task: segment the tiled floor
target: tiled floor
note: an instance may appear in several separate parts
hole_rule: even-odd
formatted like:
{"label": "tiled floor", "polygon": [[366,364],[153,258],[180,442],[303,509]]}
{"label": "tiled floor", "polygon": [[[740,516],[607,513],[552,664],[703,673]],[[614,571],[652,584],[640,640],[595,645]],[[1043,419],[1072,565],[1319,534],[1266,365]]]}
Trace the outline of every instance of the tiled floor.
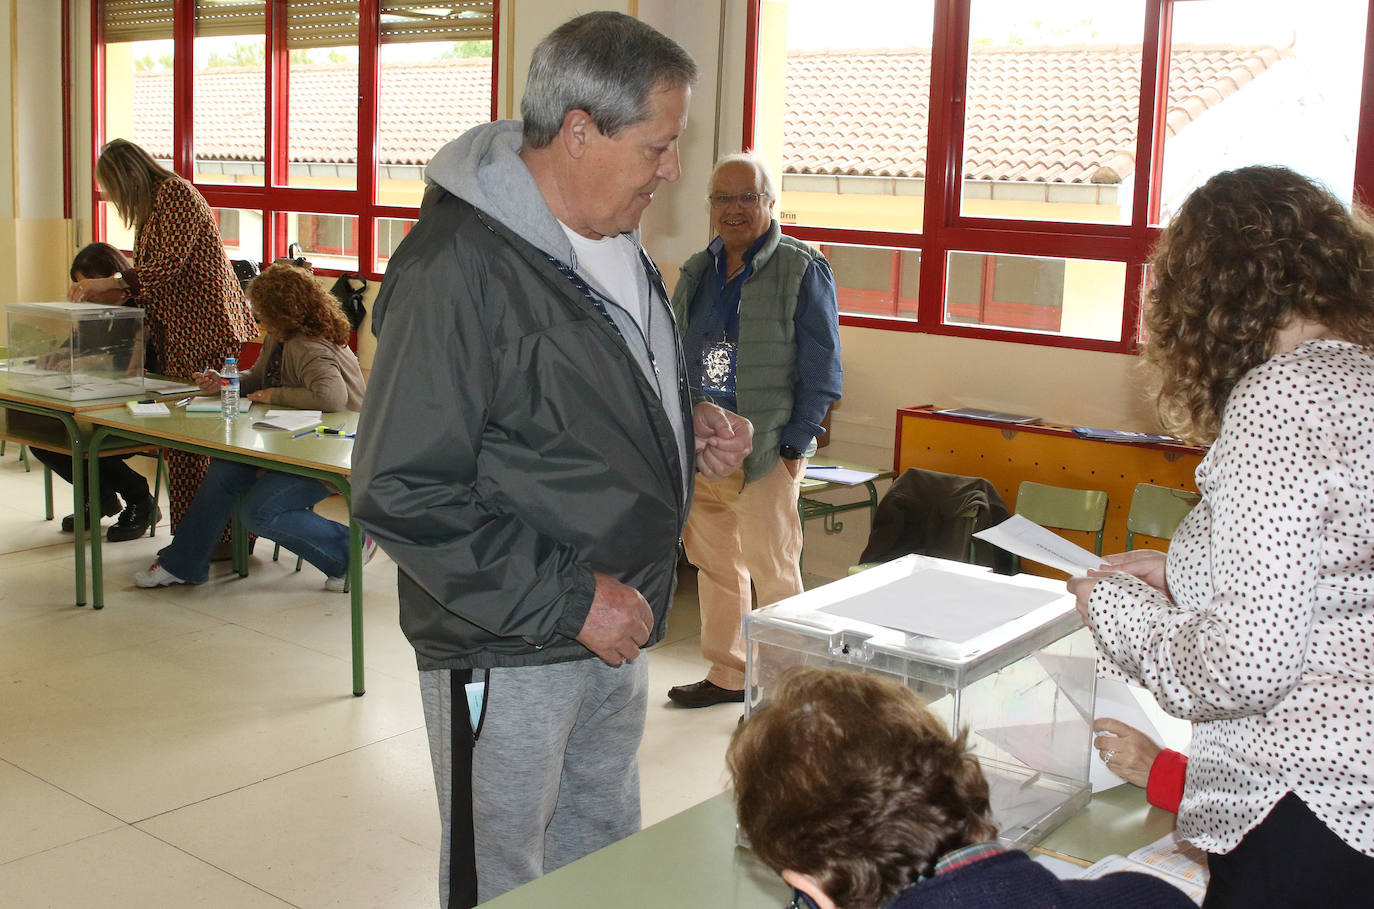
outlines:
{"label": "tiled floor", "polygon": [[[12,444],[0,462],[0,907],[421,907],[433,905],[439,829],[412,652],[396,625],[395,566],[380,553],[365,571],[366,697],[350,696],[348,597],[322,590],[323,575],[308,566],[296,574],[293,556],[270,562],[270,548],[259,544],[250,578],[237,579],[223,562],[203,587],[138,591],[130,579],[168,539],[165,525],[156,536],[105,547],[106,609],[74,608],[71,541],[43,518],[41,472],[24,473]],[[703,677],[692,573],[685,572],[667,639],[650,654],[651,694],[646,736],[640,752],[645,825],[670,816],[724,789],[723,749],[740,711],[728,706],[686,712],[667,705],[666,688]],[[854,512],[843,534],[826,538],[816,521],[808,532],[808,586],[842,575],[867,538],[866,516]],[[58,482],[59,516],[70,492]]]}

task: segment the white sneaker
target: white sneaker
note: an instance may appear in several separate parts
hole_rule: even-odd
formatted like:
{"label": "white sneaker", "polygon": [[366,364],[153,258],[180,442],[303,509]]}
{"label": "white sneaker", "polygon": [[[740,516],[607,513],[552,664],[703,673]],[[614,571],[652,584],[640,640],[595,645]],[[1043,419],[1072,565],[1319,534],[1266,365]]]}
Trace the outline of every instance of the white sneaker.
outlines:
{"label": "white sneaker", "polygon": [[146,571],[140,571],[135,574],[135,584],[141,588],[153,588],[185,584],[183,580],[170,573],[157,562],[153,562]]}
{"label": "white sneaker", "polygon": [[[369,535],[364,534],[361,551],[361,561],[364,566],[373,558],[378,547],[376,541]],[[325,584],[325,589],[332,592],[346,593],[347,575],[335,577],[327,577]]]}

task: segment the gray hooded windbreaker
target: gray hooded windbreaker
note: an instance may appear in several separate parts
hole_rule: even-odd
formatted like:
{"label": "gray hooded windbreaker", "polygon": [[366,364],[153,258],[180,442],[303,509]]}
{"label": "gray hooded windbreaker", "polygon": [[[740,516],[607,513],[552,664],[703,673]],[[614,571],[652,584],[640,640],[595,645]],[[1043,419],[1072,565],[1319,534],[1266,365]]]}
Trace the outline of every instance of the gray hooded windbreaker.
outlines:
{"label": "gray hooded windbreaker", "polygon": [[398,564],[401,623],[423,669],[532,665],[593,657],[575,638],[587,616],[594,592],[593,570],[600,570],[641,591],[656,616],[650,644],[663,634],[691,483],[691,421],[676,331],[657,270],[643,257],[652,299],[647,338],[630,316],[606,300],[599,309],[552,260],[575,269],[572,248],[520,158],[519,122],[505,121],[478,126],[439,151],[425,172],[430,186],[418,222],[393,255],[371,317],[379,343],[355,446],[353,515]]}

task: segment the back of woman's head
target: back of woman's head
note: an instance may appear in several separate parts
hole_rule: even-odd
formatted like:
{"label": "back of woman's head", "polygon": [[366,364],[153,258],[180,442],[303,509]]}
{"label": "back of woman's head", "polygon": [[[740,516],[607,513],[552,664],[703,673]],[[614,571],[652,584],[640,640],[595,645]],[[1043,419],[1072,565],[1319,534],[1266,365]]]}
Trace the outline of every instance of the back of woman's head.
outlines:
{"label": "back of woman's head", "polygon": [[770,692],[770,699],[733,733],[726,760],[733,777],[739,822],[757,856],[775,871],[791,870],[814,877],[828,896],[844,909],[875,909],[934,870],[937,859],[948,851],[995,837],[986,782],[976,759],[966,750],[964,734],[952,739],[940,720],[907,688],[872,676],[830,669],[789,669]]}
{"label": "back of woman's head", "polygon": [[1159,370],[1158,404],[1165,426],[1191,441],[1209,442],[1216,436],[1226,399],[1242,375],[1272,355],[1276,333],[1294,317],[1322,324],[1334,335],[1360,344],[1374,344],[1374,231],[1360,210],[1349,211],[1331,192],[1283,166],[1254,166],[1217,174],[1191,194],[1163,233],[1152,257],[1153,283],[1148,293],[1146,360]]}
{"label": "back of woman's head", "polygon": [[129,271],[133,266],[120,250],[106,242],[93,242],[80,249],[73,259],[70,268],[70,276],[73,281],[78,280],[78,273],[85,278],[104,278]]}
{"label": "back of woman's head", "polygon": [[309,271],[284,263],[274,263],[250,281],[245,291],[258,318],[270,321],[280,340],[285,341],[297,336],[323,338],[341,346],[349,341],[350,326],[335,297],[322,288]]}
{"label": "back of woman's head", "polygon": [[102,150],[96,164],[96,180],[127,226],[136,229],[141,227],[151,213],[158,186],[165,180],[176,175],[162,166],[144,149],[128,140],[116,138],[107,143]]}

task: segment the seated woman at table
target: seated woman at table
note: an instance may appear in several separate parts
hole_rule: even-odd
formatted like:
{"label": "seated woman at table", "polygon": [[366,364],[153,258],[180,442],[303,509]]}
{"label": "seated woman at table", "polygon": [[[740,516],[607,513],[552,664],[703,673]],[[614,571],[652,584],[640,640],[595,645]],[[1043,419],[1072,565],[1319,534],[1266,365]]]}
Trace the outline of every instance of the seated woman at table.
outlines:
{"label": "seated woman at table", "polygon": [[1159,411],[1168,432],[1212,447],[1195,472],[1201,499],[1176,530],[1168,554],[1139,550],[1107,558],[1107,570],[1068,581],[1100,653],[1129,678],[1147,687],[1167,714],[1192,721],[1193,736],[1178,825],[1181,836],[1210,853],[1206,907],[1367,906],[1374,888],[1374,646],[1374,314],[1374,224],[1322,187],[1283,167],[1248,167],[1216,175],[1188,197],[1155,246],[1145,357],[1157,373]]}
{"label": "seated woman at table", "polygon": [[[150,493],[146,479],[124,462],[131,455],[115,455],[99,458],[99,470],[101,489],[101,517],[120,515],[107,532],[107,540],[112,543],[135,539],[147,532],[150,525],[158,520],[160,513]],[[74,282],[97,278],[109,278],[122,273],[131,273],[133,266],[117,248],[102,242],[94,242],[80,249],[70,265],[70,278]],[[33,455],[54,473],[70,483],[72,479],[72,460],[71,455],[31,446]],[[87,301],[106,305],[140,305],[128,287],[112,287],[87,295]],[[61,531],[69,533],[74,530],[74,514],[62,518]],[[144,359],[144,369],[154,370],[148,359],[153,350],[150,344]],[[87,513],[87,524],[93,534],[99,529],[90,524],[91,516]]]}
{"label": "seated woman at table", "polygon": [[[348,564],[349,528],[314,513],[311,508],[333,491],[318,480],[215,458],[170,544],[159,552],[157,561],[134,577],[138,586],[148,588],[206,581],[212,552],[241,492],[240,518],[247,531],[278,542],[324,572],[328,590],[343,591]],[[350,327],[335,298],[318,285],[308,272],[285,264],[274,264],[251,281],[246,292],[266,337],[256,364],[240,373],[241,393],[254,402],[330,412],[361,409],[365,384],[356,358],[346,346]],[[215,370],[193,374],[205,394],[219,394],[220,376]],[[364,545],[364,561],[376,546],[367,538]]]}
{"label": "seated woman at table", "polygon": [[1184,788],[1188,758],[1182,753],[1162,747],[1140,730],[1116,719],[1103,717],[1096,720],[1093,727],[1096,735],[1093,743],[1106,767],[1123,780],[1145,790],[1147,800],[1150,804],[1172,813],[1178,812]]}
{"label": "seated woman at table", "polygon": [[1085,909],[1110,906],[1116,909],[1194,909],[1189,896],[1154,876],[1115,872],[1094,880],[1062,881],[1021,851],[998,846],[989,801],[989,789],[978,762],[965,746],[965,732],[954,738],[911,690],[878,677],[834,669],[800,668],[787,671],[770,693],[770,700],[734,732],[725,758],[734,781],[737,818],[756,855],[795,889],[793,906],[799,909],[924,909],[965,906],[1017,909]]}

